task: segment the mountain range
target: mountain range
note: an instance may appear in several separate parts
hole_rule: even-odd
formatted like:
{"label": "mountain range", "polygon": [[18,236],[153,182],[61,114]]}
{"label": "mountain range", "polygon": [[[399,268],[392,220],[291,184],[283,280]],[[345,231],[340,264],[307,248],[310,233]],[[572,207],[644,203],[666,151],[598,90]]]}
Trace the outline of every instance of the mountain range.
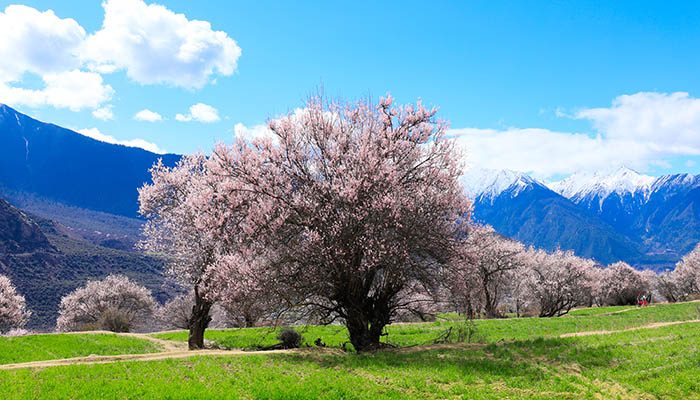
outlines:
{"label": "mountain range", "polygon": [[543,182],[520,172],[476,169],[469,170],[462,181],[474,202],[474,216],[477,221],[490,224],[499,232],[534,246],[552,250],[557,248],[570,249],[579,255],[592,258],[604,264],[622,260],[641,268],[663,269],[671,266],[700,241],[700,175],[680,174],[662,176],[657,178],[640,174],[626,167],[592,173],[578,173],[558,182]]}

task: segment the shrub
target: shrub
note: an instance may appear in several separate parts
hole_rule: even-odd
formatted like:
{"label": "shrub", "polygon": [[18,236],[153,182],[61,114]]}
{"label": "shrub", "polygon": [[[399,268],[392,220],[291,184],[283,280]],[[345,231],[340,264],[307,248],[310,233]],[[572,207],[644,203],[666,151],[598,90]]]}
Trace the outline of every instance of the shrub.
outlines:
{"label": "shrub", "polygon": [[282,347],[286,349],[298,348],[301,344],[303,340],[303,336],[298,332],[295,329],[287,327],[289,328],[284,328],[277,334],[277,339],[281,341]]}

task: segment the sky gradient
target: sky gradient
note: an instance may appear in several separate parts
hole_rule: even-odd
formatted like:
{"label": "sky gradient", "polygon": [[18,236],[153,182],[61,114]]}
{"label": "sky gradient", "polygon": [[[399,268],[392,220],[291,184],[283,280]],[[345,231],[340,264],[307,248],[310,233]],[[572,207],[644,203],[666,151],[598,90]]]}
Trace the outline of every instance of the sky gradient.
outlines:
{"label": "sky gradient", "polygon": [[[217,140],[229,141],[234,134],[253,134],[270,118],[303,106],[304,98],[322,84],[327,94],[353,99],[370,94],[375,99],[389,92],[400,102],[423,101],[440,107],[440,115],[451,122],[452,133],[469,152],[467,163],[490,168],[511,168],[545,179],[557,179],[579,170],[594,170],[623,164],[651,175],[681,172],[700,173],[700,23],[700,2],[557,2],[416,2],[220,2],[162,1],[159,8],[138,0],[111,0],[107,2],[0,1],[0,34],[8,39],[0,47],[0,101],[46,122],[52,122],[104,140],[127,142],[154,150],[181,153],[209,150]],[[46,22],[32,26],[39,13]]]}

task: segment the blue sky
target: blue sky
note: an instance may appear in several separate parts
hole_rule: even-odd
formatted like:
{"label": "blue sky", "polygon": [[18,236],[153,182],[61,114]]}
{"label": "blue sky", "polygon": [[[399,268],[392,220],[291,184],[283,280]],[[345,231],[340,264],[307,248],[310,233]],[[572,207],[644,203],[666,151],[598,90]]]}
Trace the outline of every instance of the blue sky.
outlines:
{"label": "blue sky", "polygon": [[[390,92],[400,102],[422,101],[440,106],[440,115],[451,121],[454,136],[466,147],[469,165],[521,170],[549,180],[581,170],[591,170],[623,164],[652,175],[679,172],[700,173],[700,23],[700,2],[493,2],[268,2],[162,1],[159,8],[140,0],[112,0],[108,2],[28,1],[20,3],[0,1],[0,33],[10,38],[0,45],[0,100],[30,115],[107,140],[120,141],[142,140],[134,144],[179,153],[210,149],[215,140],[230,140],[238,123],[240,134],[251,134],[270,118],[302,106],[305,96],[322,83],[327,93],[352,99],[369,94],[376,98]],[[199,50],[194,60],[182,65],[166,49],[186,45]],[[142,109],[158,113],[163,120],[154,122],[134,119]],[[20,57],[7,56],[45,45],[48,56],[27,53]],[[155,41],[171,43],[163,52],[152,51]],[[35,26],[39,13],[46,22]],[[209,29],[194,20],[209,22]]]}

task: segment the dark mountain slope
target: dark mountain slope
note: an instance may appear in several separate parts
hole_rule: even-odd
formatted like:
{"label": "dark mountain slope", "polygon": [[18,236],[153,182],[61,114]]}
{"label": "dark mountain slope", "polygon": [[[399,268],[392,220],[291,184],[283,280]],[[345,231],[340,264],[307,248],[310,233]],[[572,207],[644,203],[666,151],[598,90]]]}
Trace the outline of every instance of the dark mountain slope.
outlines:
{"label": "dark mountain slope", "polygon": [[173,165],[180,157],[172,154],[159,155],[141,149],[105,143],[86,137],[75,132],[55,125],[41,122],[22,114],[7,106],[0,104],[0,185],[10,189],[34,193],[42,197],[59,201],[75,206],[131,217],[137,217],[137,188],[150,179],[149,169],[157,159],[162,157],[165,165]]}

